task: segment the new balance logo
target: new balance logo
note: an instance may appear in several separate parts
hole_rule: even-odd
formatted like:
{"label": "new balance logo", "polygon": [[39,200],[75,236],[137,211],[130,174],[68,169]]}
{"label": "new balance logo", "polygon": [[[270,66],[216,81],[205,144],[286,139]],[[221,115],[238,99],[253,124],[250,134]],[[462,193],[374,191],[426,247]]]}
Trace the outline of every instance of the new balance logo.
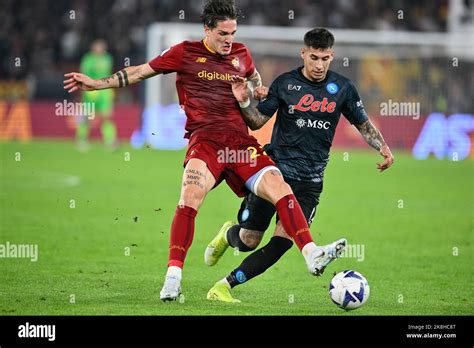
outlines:
{"label": "new balance logo", "polygon": [[200,57],[196,59],[196,62],[199,63],[205,63],[207,58],[204,57]]}

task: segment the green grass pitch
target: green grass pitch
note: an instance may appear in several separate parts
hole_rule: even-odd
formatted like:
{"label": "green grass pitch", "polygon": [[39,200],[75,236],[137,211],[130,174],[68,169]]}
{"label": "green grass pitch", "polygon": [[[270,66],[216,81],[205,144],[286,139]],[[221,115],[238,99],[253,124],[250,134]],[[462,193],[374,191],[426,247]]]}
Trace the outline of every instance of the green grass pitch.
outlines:
{"label": "green grass pitch", "polygon": [[[364,246],[364,257],[344,257],[332,263],[320,279],[308,274],[302,257],[295,246],[272,268],[261,276],[232,290],[243,303],[231,305],[206,301],[207,290],[240,263],[246,255],[229,250],[215,267],[207,267],[203,261],[203,251],[225,220],[235,219],[240,201],[224,183],[210,193],[196,218],[195,238],[186,261],[182,283],[184,298],[183,302],[161,303],[159,297],[167,262],[169,227],[178,201],[184,152],[158,151],[149,149],[135,150],[124,146],[112,154],[96,143],[88,153],[78,153],[71,142],[51,141],[36,141],[30,144],[0,143],[0,244],[38,244],[39,258],[35,263],[23,258],[0,258],[0,315],[363,315],[474,315],[473,287],[473,161],[452,162],[434,160],[416,161],[408,154],[394,152],[396,160],[393,168],[381,174],[376,170],[375,163],[381,159],[375,151],[349,151],[347,162],[342,151],[333,151],[325,177],[325,185],[315,222],[311,229],[316,242],[324,244],[345,236],[349,243]],[[372,289],[367,305],[357,310],[345,313],[329,300],[328,287],[333,272],[352,268],[366,276]],[[273,224],[262,242],[267,242],[272,233]]]}

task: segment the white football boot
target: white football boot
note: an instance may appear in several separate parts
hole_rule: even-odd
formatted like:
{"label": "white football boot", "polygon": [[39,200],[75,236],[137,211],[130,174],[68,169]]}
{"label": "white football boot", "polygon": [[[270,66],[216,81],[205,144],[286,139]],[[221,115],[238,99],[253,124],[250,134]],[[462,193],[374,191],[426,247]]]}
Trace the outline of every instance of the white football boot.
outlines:
{"label": "white football boot", "polygon": [[313,275],[318,276],[322,275],[327,265],[340,256],[342,251],[345,247],[347,243],[347,240],[343,238],[332,243],[324,246],[319,246],[314,249],[307,259],[307,264],[309,272]]}
{"label": "white football boot", "polygon": [[181,278],[178,277],[174,275],[168,275],[165,277],[165,281],[162,289],[160,292],[160,299],[163,301],[176,301],[179,297],[181,294]]}

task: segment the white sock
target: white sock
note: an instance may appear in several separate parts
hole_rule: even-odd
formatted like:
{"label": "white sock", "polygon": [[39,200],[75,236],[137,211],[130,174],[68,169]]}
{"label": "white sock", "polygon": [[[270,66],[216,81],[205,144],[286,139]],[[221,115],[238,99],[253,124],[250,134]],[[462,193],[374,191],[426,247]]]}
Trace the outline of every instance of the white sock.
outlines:
{"label": "white sock", "polygon": [[318,248],[318,247],[314,242],[310,242],[303,247],[301,251],[304,257],[307,264],[311,261],[311,257],[314,250]]}
{"label": "white sock", "polygon": [[182,277],[182,270],[180,267],[174,266],[169,266],[167,272],[166,276],[173,276],[179,279],[183,278]]}
{"label": "white sock", "polygon": [[226,278],[224,278],[217,283],[222,284],[223,284],[229,289],[231,289],[231,287],[229,283]]}

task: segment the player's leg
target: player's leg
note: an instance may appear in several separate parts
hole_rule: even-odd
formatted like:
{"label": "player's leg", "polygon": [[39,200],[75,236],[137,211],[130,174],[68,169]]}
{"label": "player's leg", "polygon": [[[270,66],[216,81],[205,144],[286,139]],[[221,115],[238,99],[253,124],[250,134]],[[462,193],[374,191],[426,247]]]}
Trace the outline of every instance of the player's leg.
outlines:
{"label": "player's leg", "polygon": [[85,117],[78,117],[77,125],[76,130],[76,145],[78,150],[82,152],[87,151],[89,148],[89,141],[88,143],[90,129],[89,120]]}
{"label": "player's leg", "polygon": [[117,146],[117,133],[115,124],[112,119],[113,103],[113,90],[109,89],[110,90],[106,90],[98,91],[101,93],[96,104],[96,108],[97,116],[101,118],[102,122],[101,127],[101,132],[103,140],[105,146],[111,149],[115,149]]}
{"label": "player's leg", "polygon": [[[315,244],[310,233],[309,227],[298,201],[292,191],[290,186],[285,182],[279,170],[275,167],[262,171],[257,178],[252,183],[254,192],[259,196],[274,204],[284,229],[291,237],[295,242],[305,259],[308,269],[310,273],[317,276],[321,275],[324,270],[325,266],[323,261],[324,257],[324,249]],[[341,239],[341,244],[345,245],[346,241]]]}
{"label": "player's leg", "polygon": [[317,275],[319,270],[313,269],[311,260],[314,259],[317,247],[313,240],[306,220],[300,206],[289,185],[283,179],[281,172],[275,167],[270,167],[264,172],[260,173],[260,175],[253,184],[253,190],[258,196],[274,204],[286,233],[288,233],[298,246],[306,261],[310,273]]}
{"label": "player's leg", "polygon": [[[78,122],[76,130],[76,145],[79,151],[83,152],[89,150],[89,140],[90,130],[92,127],[91,121],[94,119],[87,115],[81,115],[78,118]],[[87,104],[88,108],[92,107],[96,109],[97,96],[98,91],[88,91],[82,93],[82,103]]]}
{"label": "player's leg", "polygon": [[[243,180],[247,189],[262,198],[268,201],[274,205],[282,222],[284,229],[292,238],[298,246],[306,261],[310,273],[314,275],[319,275],[320,271],[314,261],[317,256],[317,247],[311,236],[309,228],[301,208],[290,187],[284,180],[280,170],[276,167],[271,159],[255,141],[255,146],[246,146],[247,149],[253,149],[252,153],[250,157],[253,161],[245,165],[240,164],[233,167],[233,171],[237,177]],[[239,181],[235,180],[234,184]]]}
{"label": "player's leg", "polygon": [[[265,246],[249,255],[243,262],[226,277],[215,284],[208,293],[208,298],[228,302],[235,302],[230,293],[230,289],[251,279],[263,273],[272,266],[291,248],[292,244],[291,238],[285,231],[280,220],[278,220],[273,237]],[[291,186],[298,201],[309,226],[312,224],[316,211],[322,189],[322,183],[298,183],[292,182]],[[330,244],[320,247],[323,251],[322,255],[319,261],[323,265],[321,273],[328,264],[340,255],[340,251],[345,247],[346,240],[342,239]]]}
{"label": "player's leg", "polygon": [[252,253],[244,259],[242,263],[224,278],[216,283],[209,291],[207,295],[207,299],[233,303],[241,301],[233,298],[229,290],[263,273],[280,259],[286,251],[290,249],[293,243],[290,236],[286,235],[280,221],[278,222],[274,235],[268,243],[263,247]]}
{"label": "player's leg", "polygon": [[[291,238],[285,231],[280,221],[278,220],[273,236],[269,242],[263,247],[246,257],[243,262],[226,277],[215,284],[208,293],[208,298],[228,302],[234,302],[229,290],[234,287],[243,283],[263,273],[272,266],[291,248],[292,244]],[[292,183],[291,186],[295,193],[296,197],[301,204],[301,208],[309,225],[311,225],[315,214],[322,188],[322,183],[316,184],[310,184]]]}
{"label": "player's leg", "polygon": [[268,227],[275,212],[274,206],[270,203],[258,197],[252,193],[248,193],[242,202],[238,215],[238,225],[230,221],[225,222],[221,229],[212,241],[208,245],[205,251],[204,258],[206,264],[210,266],[215,265],[222,256],[229,246],[236,250],[243,252],[248,252],[256,249],[263,237],[264,232]]}
{"label": "player's leg", "polygon": [[112,148],[113,149],[117,147],[117,133],[115,125],[111,117],[105,116],[104,116],[102,120],[102,123],[101,130],[104,143],[108,148]]}
{"label": "player's leg", "polygon": [[[329,262],[335,258],[338,250],[344,248],[347,242],[345,239],[341,239],[325,247],[319,247],[313,242],[308,225],[297,199],[293,194],[289,185],[285,182],[278,170],[269,170],[263,174],[261,180],[254,183],[254,191],[261,197],[275,204],[276,209],[286,233],[288,233],[295,242],[305,259],[308,270],[313,275],[320,276]],[[328,252],[335,253],[328,256]]]}
{"label": "player's leg", "polygon": [[182,185],[180,198],[171,227],[168,269],[163,288],[160,293],[160,298],[165,301],[168,300],[176,300],[180,294],[181,286],[182,270],[187,252],[192,242],[194,234],[194,223],[195,217],[199,208],[203,202],[206,195],[214,186],[216,182],[214,177],[203,160],[192,158],[187,162],[182,179]]}

